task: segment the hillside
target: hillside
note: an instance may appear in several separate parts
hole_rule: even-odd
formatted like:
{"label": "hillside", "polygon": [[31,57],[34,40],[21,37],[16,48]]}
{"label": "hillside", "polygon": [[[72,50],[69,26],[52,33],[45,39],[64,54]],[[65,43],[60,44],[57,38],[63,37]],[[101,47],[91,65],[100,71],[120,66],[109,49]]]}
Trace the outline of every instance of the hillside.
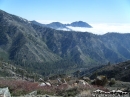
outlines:
{"label": "hillside", "polygon": [[26,20],[22,18],[12,15],[9,14],[5,12],[1,11],[0,12],[0,35],[1,33],[0,44],[1,52],[5,53],[6,54],[5,56],[12,60],[16,60],[23,61],[23,60],[33,62],[41,62],[54,61],[59,59],[61,58],[51,52],[48,48],[46,44],[42,41],[41,40],[40,36],[38,36],[36,31],[34,30],[29,22],[29,21]]}
{"label": "hillside", "polygon": [[20,66],[12,63],[10,62],[5,62],[0,59],[0,80],[9,79],[20,80],[35,81],[42,77],[41,75],[36,73],[37,72],[31,71],[28,69],[22,69],[24,68]]}
{"label": "hillside", "polygon": [[[123,81],[128,82],[130,81],[130,76],[129,78],[130,72],[130,60],[128,61],[123,62],[116,64],[112,65],[108,64],[109,65],[104,66],[101,68],[94,71],[94,74],[91,75],[91,78],[95,78],[95,76],[98,75],[106,75],[108,79],[112,78],[116,78],[114,79]],[[96,75],[95,74],[96,72]]]}
{"label": "hillside", "polygon": [[57,54],[63,58],[67,58],[72,59],[72,60],[82,64],[85,63],[87,66],[87,64],[100,63],[104,64],[105,63],[109,62],[109,61],[113,63],[118,62],[122,62],[120,61],[126,60],[130,58],[129,53],[130,55],[130,49],[128,45],[130,40],[129,41],[130,34],[126,34],[110,33],[100,36],[89,33],[88,32],[84,33],[77,32],[71,31],[57,31],[52,29],[44,28],[41,27],[36,25],[33,25],[34,29],[42,35],[42,39],[44,40],[50,50]]}
{"label": "hillside", "polygon": [[30,68],[31,70],[35,70],[40,73],[44,75],[57,72],[58,73],[65,73],[62,71],[75,70],[81,68],[87,67],[88,68],[95,66],[106,64],[109,62],[114,63],[124,61],[130,59],[130,45],[129,47],[130,39],[130,34],[108,33],[104,35],[95,35],[91,33],[87,32],[84,33],[72,31],[66,31],[56,30],[38,25],[37,23],[32,23],[27,20],[17,16],[13,15],[12,15],[1,10],[0,11],[0,57],[1,57],[6,61],[10,60],[15,63],[24,67],[25,68]]}

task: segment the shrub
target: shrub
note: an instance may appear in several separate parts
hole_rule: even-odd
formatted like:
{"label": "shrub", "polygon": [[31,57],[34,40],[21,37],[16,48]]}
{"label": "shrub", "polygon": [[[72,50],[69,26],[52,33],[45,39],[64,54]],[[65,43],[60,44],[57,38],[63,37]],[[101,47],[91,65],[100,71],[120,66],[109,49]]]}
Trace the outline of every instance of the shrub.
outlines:
{"label": "shrub", "polygon": [[73,97],[80,92],[78,89],[79,88],[70,88],[72,89],[64,90],[58,93],[60,94],[57,95],[63,95],[65,97]]}
{"label": "shrub", "polygon": [[111,78],[109,85],[111,86],[115,84],[116,82],[115,78]]}
{"label": "shrub", "polygon": [[102,76],[96,76],[98,77],[94,80],[95,81],[91,83],[95,85],[105,86],[106,85],[108,81],[106,76],[100,75]]}

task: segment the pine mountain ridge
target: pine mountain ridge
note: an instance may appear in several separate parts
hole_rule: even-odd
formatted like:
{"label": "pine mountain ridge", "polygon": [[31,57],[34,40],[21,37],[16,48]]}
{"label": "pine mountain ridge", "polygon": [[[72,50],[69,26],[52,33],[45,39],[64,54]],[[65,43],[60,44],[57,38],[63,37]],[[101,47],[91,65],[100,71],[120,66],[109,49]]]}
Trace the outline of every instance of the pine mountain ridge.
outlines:
{"label": "pine mountain ridge", "polygon": [[81,21],[71,22],[73,23],[67,24],[63,24],[59,22],[53,22],[49,24],[42,24],[34,20],[35,21],[29,21],[33,24],[35,24],[43,27],[47,27],[57,30],[64,30],[71,31],[73,30],[68,27],[68,26],[75,27],[79,27],[92,28],[92,26],[85,22]]}
{"label": "pine mountain ridge", "polygon": [[[130,34],[108,33],[104,35],[96,35],[88,32],[84,33],[77,32],[73,31],[64,31],[52,29],[47,27],[43,27],[37,24],[32,23],[27,20],[14,15],[9,14],[1,10],[0,11],[0,57],[2,57],[7,60],[11,60],[23,66],[30,66],[35,69],[41,69],[50,68],[55,71],[59,68],[62,70],[70,67],[73,69],[79,67],[77,68],[84,67],[91,67],[96,65],[105,64],[109,62],[114,63],[124,61],[130,59]],[[36,64],[40,64],[40,68],[35,68]],[[55,68],[51,67],[52,66],[55,66]],[[33,65],[35,67],[32,67],[32,63]],[[50,65],[47,64],[52,64],[50,67]]]}

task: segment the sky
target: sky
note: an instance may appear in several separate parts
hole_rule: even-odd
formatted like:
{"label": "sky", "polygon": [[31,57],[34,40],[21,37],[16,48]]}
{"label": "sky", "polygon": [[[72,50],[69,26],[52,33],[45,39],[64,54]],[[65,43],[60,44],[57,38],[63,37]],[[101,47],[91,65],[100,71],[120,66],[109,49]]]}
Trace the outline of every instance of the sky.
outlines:
{"label": "sky", "polygon": [[[130,24],[130,0],[0,0],[0,9],[12,14],[22,17],[29,20],[35,20],[42,23],[59,22],[64,23],[68,23],[76,21],[83,21],[93,25],[97,24],[126,24]],[[103,25],[99,25],[101,26]]]}

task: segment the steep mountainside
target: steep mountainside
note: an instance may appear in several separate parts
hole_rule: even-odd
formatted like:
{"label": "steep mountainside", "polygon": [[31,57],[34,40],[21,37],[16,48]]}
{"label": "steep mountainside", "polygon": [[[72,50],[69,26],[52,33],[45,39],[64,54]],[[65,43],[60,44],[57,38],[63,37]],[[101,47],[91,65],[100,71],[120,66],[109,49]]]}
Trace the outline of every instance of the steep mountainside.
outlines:
{"label": "steep mountainside", "polygon": [[[60,59],[62,59],[50,51],[45,43],[41,40],[40,36],[38,36],[37,32],[36,32],[28,21],[22,18],[12,15],[9,14],[5,12],[1,11],[0,12],[0,52],[5,54],[3,55],[8,59],[14,60],[20,62],[26,61],[29,62],[46,62],[55,61]],[[1,56],[3,56],[2,54]]]}
{"label": "steep mountainside", "polygon": [[[96,74],[98,75],[106,75],[108,79],[113,78],[117,79],[115,80],[129,81],[130,81],[130,76],[129,78],[130,72],[130,60],[128,61],[122,62],[114,65],[110,65],[110,64],[99,69],[95,70]],[[95,76],[95,72],[92,76],[91,74],[91,78],[95,78],[96,75]]]}
{"label": "steep mountainside", "polygon": [[[32,23],[27,20],[17,16],[12,15],[0,10],[0,57],[2,57],[6,60],[11,60],[17,63],[17,64],[21,64],[25,66],[29,66],[32,68],[37,69],[41,69],[41,71],[46,68],[48,69],[50,68],[54,70],[54,71],[59,68],[62,70],[67,68],[65,67],[70,67],[74,69],[77,67],[85,67],[83,66],[91,67],[96,65],[105,64],[109,62],[113,63],[118,62],[124,61],[125,60],[130,59],[130,34],[109,33],[101,36],[86,32],[87,33],[83,33],[71,31],[66,31],[56,30],[38,25],[36,22]],[[55,67],[56,65],[55,70],[54,69],[54,65]]]}
{"label": "steep mountainside", "polygon": [[[120,62],[122,61],[130,58],[129,54],[130,52],[130,48],[128,48],[128,45],[130,40],[127,38],[125,37],[130,37],[130,34],[121,34],[115,33],[107,34],[102,36],[98,36],[90,33],[81,33],[70,31],[72,32],[64,31],[58,31],[51,29],[44,28],[34,25],[33,26],[37,32],[39,32],[42,36],[43,42],[44,40],[50,50],[57,54],[63,58],[68,58],[74,60],[75,62],[89,64],[97,63],[101,63],[103,64],[110,61],[110,62],[114,63],[115,62]],[[128,55],[125,54],[129,53],[128,54]],[[123,40],[125,41],[122,41]],[[110,41],[112,42],[109,42]]]}
{"label": "steep mountainside", "polygon": [[125,59],[130,59],[130,44],[129,46],[130,38],[130,34],[124,34],[112,33],[108,33],[104,35],[103,34],[100,38],[102,42],[103,41],[106,47],[113,50],[115,52],[119,54],[117,55]]}

